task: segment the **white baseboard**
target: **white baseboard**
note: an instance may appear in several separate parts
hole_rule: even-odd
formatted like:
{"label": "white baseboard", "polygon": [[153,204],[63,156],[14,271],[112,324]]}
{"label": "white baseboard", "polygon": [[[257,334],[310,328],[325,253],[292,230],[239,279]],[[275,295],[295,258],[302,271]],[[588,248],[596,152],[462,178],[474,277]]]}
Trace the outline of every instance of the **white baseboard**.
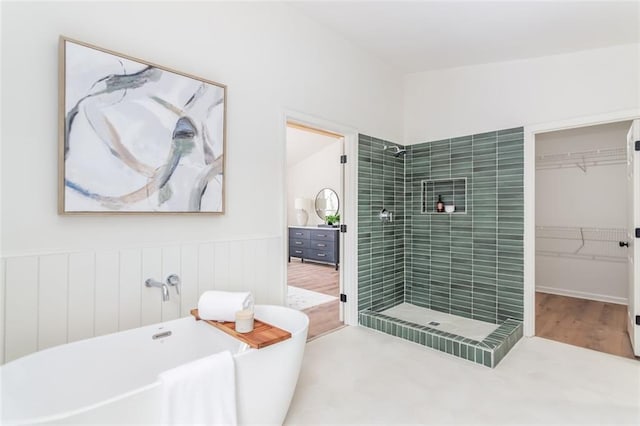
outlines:
{"label": "white baseboard", "polygon": [[598,294],[573,290],[543,286],[536,285],[535,290],[539,292],[584,299],[599,301],[609,303],[619,304],[623,305],[627,305],[627,299],[625,298],[607,295]]}

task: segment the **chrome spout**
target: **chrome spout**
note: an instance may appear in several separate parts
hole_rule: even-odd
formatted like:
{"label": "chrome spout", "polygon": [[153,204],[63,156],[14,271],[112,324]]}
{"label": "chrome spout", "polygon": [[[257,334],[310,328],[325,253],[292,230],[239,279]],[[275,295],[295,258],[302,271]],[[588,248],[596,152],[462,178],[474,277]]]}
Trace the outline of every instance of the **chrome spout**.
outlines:
{"label": "chrome spout", "polygon": [[162,291],[162,298],[163,302],[169,301],[170,297],[169,292],[169,288],[167,284],[156,281],[152,278],[148,278],[145,282],[145,286],[150,288],[153,287],[160,288]]}

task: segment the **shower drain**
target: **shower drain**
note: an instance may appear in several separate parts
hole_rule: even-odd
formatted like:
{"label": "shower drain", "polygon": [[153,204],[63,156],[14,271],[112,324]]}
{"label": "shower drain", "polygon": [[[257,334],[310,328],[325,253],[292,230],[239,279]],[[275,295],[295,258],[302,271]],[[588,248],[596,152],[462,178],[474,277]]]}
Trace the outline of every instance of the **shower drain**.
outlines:
{"label": "shower drain", "polygon": [[435,321],[432,321],[427,324],[429,325],[436,326],[440,325],[440,323]]}

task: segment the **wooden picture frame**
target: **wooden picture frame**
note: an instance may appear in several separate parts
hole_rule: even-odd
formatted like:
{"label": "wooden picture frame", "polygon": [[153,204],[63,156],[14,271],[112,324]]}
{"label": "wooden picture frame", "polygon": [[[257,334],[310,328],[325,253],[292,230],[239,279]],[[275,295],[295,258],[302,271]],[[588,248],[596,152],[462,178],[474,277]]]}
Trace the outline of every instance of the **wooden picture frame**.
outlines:
{"label": "wooden picture frame", "polygon": [[224,213],[225,191],[224,187],[226,140],[226,86],[218,83],[65,37],[59,36],[59,195],[58,210],[60,214],[117,213],[121,214],[160,213]]}

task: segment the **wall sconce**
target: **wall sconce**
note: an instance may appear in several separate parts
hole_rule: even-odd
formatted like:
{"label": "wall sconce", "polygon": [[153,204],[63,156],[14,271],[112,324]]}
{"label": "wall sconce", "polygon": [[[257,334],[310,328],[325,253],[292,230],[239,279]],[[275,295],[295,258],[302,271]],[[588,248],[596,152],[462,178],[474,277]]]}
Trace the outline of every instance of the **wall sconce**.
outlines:
{"label": "wall sconce", "polygon": [[308,215],[307,211],[309,204],[309,200],[304,198],[296,198],[294,204],[296,212],[296,221],[299,226],[306,226],[308,219]]}

